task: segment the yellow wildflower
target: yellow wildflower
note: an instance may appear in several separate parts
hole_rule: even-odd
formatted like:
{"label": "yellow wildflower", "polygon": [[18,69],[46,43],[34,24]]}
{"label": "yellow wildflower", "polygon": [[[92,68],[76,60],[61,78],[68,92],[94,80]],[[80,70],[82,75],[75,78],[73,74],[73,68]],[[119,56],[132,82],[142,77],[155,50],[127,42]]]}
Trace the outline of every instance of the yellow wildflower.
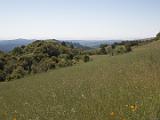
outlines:
{"label": "yellow wildflower", "polygon": [[13,120],[17,120],[15,116],[13,119]]}
{"label": "yellow wildflower", "polygon": [[128,105],[124,105],[127,107],[128,107]]}
{"label": "yellow wildflower", "polygon": [[133,112],[135,112],[138,108],[138,106],[136,105],[131,105],[130,107]]}
{"label": "yellow wildflower", "polygon": [[132,109],[136,108],[132,105],[129,107]]}
{"label": "yellow wildflower", "polygon": [[111,112],[110,115],[113,116],[116,114],[113,112]]}

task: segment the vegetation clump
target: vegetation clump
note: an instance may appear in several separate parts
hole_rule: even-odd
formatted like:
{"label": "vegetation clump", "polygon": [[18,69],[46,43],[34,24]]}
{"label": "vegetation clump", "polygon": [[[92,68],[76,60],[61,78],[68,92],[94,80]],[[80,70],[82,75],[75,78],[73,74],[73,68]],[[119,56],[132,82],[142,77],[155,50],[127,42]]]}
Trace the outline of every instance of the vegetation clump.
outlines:
{"label": "vegetation clump", "polygon": [[[82,50],[77,48],[74,48],[72,44],[71,45],[67,44],[64,42],[59,42],[55,40],[46,40],[44,41],[38,40],[26,46],[17,47],[13,49],[10,53],[6,53],[0,52],[0,81],[10,80],[14,79],[18,79],[23,77],[28,74],[33,74],[43,72],[45,72],[49,70],[54,69],[58,67],[64,67],[71,66],[74,64],[75,64],[81,60],[81,61],[88,62],[89,60],[89,56],[85,55],[85,56],[81,54],[82,52]],[[76,56],[81,56],[79,57]]]}
{"label": "vegetation clump", "polygon": [[127,53],[132,51],[132,49],[138,46],[140,46],[145,45],[154,41],[160,40],[160,33],[159,33],[155,36],[157,37],[151,38],[138,40],[126,41],[116,42],[112,44],[101,44],[98,49],[94,49],[85,51],[85,53],[89,54],[90,55],[112,55],[110,56],[117,55]]}

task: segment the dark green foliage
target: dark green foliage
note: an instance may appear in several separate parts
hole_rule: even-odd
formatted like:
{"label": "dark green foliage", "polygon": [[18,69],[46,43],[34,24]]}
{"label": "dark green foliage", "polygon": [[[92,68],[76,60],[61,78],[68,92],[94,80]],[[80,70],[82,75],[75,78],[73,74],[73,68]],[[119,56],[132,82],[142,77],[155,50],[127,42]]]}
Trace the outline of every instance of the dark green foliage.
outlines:
{"label": "dark green foliage", "polygon": [[148,44],[154,41],[160,40],[160,33],[158,33],[155,38],[151,38],[138,40],[126,41],[116,42],[110,45],[106,44],[99,45],[101,46],[97,49],[91,49],[87,51],[85,51],[85,54],[92,55],[103,55],[107,54],[108,55],[112,55],[112,56],[114,55],[121,54],[125,53],[130,52],[132,51],[132,47],[133,48],[144,45]]}
{"label": "dark green foliage", "polygon": [[17,47],[12,50],[12,54],[18,56],[18,55],[22,55],[23,53],[23,48],[19,47]]}
{"label": "dark green foliage", "polygon": [[18,65],[23,67],[24,69],[24,70],[28,71],[29,74],[31,72],[32,60],[33,62],[32,57],[33,56],[28,56],[30,55],[26,56],[28,55],[24,56],[23,56],[18,59]]}
{"label": "dark green foliage", "polygon": [[160,31],[156,36],[156,40],[160,40]]}
{"label": "dark green foliage", "polygon": [[60,55],[60,53],[58,49],[58,48],[55,47],[55,46],[48,44],[45,46],[44,46],[41,48],[43,52],[41,53],[45,54],[49,54],[47,55],[51,57],[52,56],[56,56]]}
{"label": "dark green foliage", "polygon": [[58,58],[68,60],[66,59],[71,60],[73,59],[73,55],[71,54],[61,54],[61,56],[60,54]]}
{"label": "dark green foliage", "polygon": [[100,48],[104,48],[110,45],[106,44],[102,44],[101,43]]}
{"label": "dark green foliage", "polygon": [[128,52],[132,51],[132,50],[131,46],[126,44],[125,46],[126,52]]}
{"label": "dark green foliage", "polygon": [[20,66],[18,66],[12,73],[9,77],[8,80],[14,79],[18,79],[24,77],[25,73],[26,75],[24,68]]}
{"label": "dark green foliage", "polygon": [[80,55],[76,55],[76,57],[75,55],[73,59],[78,62],[79,62],[80,58],[81,59]]}
{"label": "dark green foliage", "polygon": [[147,41],[143,41],[141,40],[129,41],[123,41],[119,43],[115,43],[111,45],[106,44],[106,45],[104,44],[100,45],[100,47],[98,51],[99,52],[93,52],[92,50],[92,54],[108,54],[113,56],[114,55],[121,54],[125,53],[130,52],[132,51],[132,47],[141,45],[146,44],[153,41],[152,39]]}
{"label": "dark green foliage", "polygon": [[100,44],[100,52],[98,53],[102,54],[106,54],[107,53],[105,48],[109,45],[105,44],[107,45],[102,44],[101,46]]}
{"label": "dark green foliage", "polygon": [[[48,59],[43,59],[39,64],[39,66],[34,66],[37,68],[38,68],[36,72],[44,72],[45,70],[45,72],[51,69],[55,69],[56,65],[56,64],[57,63],[50,58],[46,58]],[[35,73],[35,71],[32,72]]]}
{"label": "dark green foliage", "polygon": [[0,58],[0,70],[3,70],[4,68],[4,63]]}
{"label": "dark green foliage", "polygon": [[122,46],[117,46],[114,51],[115,51],[115,54],[122,54],[126,52],[125,46],[120,45]]}
{"label": "dark green foliage", "polygon": [[66,43],[63,41],[61,44],[61,45],[66,46]]}
{"label": "dark green foliage", "polygon": [[[47,40],[43,41],[39,40],[38,41],[34,41],[34,42],[26,46],[17,47],[12,51],[8,54],[6,54],[2,52],[0,52],[0,81],[8,80],[17,79],[21,78],[28,74],[32,74],[36,73],[45,72],[49,70],[54,69],[57,67],[66,67],[76,63],[81,59],[83,60],[84,59],[81,54],[83,50],[75,48],[72,46],[68,45],[64,42],[61,43],[56,41],[57,40]],[[87,57],[84,61],[84,62],[88,61],[88,59]]]}
{"label": "dark green foliage", "polygon": [[88,62],[90,60],[89,56],[85,55],[83,57],[83,61],[86,62]]}
{"label": "dark green foliage", "polygon": [[66,59],[60,59],[59,63],[58,61],[58,66],[61,67],[71,66],[72,65],[72,61],[70,61]]}
{"label": "dark green foliage", "polygon": [[53,61],[56,63],[58,63],[58,58],[54,56],[52,56],[51,59]]}
{"label": "dark green foliage", "polygon": [[102,48],[100,48],[100,54],[106,54],[106,51],[104,47]]}
{"label": "dark green foliage", "polygon": [[5,81],[6,77],[6,75],[3,70],[0,70],[0,81]]}

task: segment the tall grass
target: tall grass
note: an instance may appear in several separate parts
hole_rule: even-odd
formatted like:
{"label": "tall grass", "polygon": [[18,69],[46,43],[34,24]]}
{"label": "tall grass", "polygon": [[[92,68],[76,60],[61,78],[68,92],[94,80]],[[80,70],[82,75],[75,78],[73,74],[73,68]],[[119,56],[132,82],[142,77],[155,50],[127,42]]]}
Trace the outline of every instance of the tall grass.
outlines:
{"label": "tall grass", "polygon": [[29,76],[23,79],[5,83],[0,83],[0,120],[159,120],[160,118],[160,57],[160,43],[159,41],[135,49],[134,52],[128,54],[110,57],[111,56],[93,56],[93,61],[85,64],[83,64],[48,72],[33,76]]}

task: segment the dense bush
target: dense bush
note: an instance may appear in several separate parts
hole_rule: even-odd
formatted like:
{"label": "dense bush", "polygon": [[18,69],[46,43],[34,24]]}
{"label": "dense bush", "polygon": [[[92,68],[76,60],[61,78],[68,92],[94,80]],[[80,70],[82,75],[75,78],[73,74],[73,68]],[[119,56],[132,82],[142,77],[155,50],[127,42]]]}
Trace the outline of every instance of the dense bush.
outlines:
{"label": "dense bush", "polygon": [[125,53],[130,52],[132,51],[132,47],[135,46],[139,45],[139,44],[144,42],[142,41],[138,41],[134,40],[136,41],[123,41],[119,43],[114,43],[110,45],[108,44],[104,44],[100,45],[99,49],[96,50],[98,51],[90,51],[89,53],[93,54],[91,55],[96,54],[104,55],[106,54],[114,56],[113,55],[121,54]]}
{"label": "dense bush", "polygon": [[12,73],[9,77],[8,80],[14,79],[18,79],[24,77],[25,73],[26,75],[24,68],[20,66],[18,66]]}
{"label": "dense bush", "polygon": [[107,53],[105,47],[101,47],[99,53],[100,54],[106,54]]}
{"label": "dense bush", "polygon": [[160,31],[156,36],[156,40],[160,40]]}
{"label": "dense bush", "polygon": [[111,45],[106,45],[108,44],[104,45],[105,44],[101,45],[100,44],[99,51],[96,53],[94,54],[107,54],[114,55],[130,52],[132,51],[132,47],[134,47],[144,45],[152,42],[156,40],[160,40],[160,33],[158,33],[155,38],[146,39],[138,40],[128,41],[124,41],[117,43],[115,43]]}
{"label": "dense bush", "polygon": [[115,49],[115,54],[121,54],[125,53],[125,47],[123,46],[117,46]]}
{"label": "dense bush", "polygon": [[68,45],[64,42],[61,43],[54,40],[48,40],[44,41],[38,40],[26,46],[17,47],[12,51],[8,54],[4,53],[0,51],[0,81],[2,81],[22,78],[23,77],[28,74],[33,74],[43,72],[45,72],[49,70],[54,69],[57,67],[65,67],[70,66],[77,63],[81,59],[85,62],[87,62],[89,60],[89,56],[82,57],[81,52],[82,54],[82,50],[80,49],[74,48],[73,46],[69,45]]}
{"label": "dense bush", "polygon": [[132,50],[131,46],[126,44],[125,46],[126,52],[128,52],[132,51]]}
{"label": "dense bush", "polygon": [[39,72],[47,71],[51,69],[55,69],[56,65],[56,62],[51,59],[52,58],[48,58],[43,60],[42,60],[39,65],[39,69],[40,71]]}
{"label": "dense bush", "polygon": [[72,65],[72,61],[66,59],[62,59],[58,62],[58,66],[61,67],[71,66]]}
{"label": "dense bush", "polygon": [[6,75],[3,70],[0,70],[0,81],[4,81],[6,79]]}
{"label": "dense bush", "polygon": [[88,55],[84,55],[83,57],[83,61],[86,62],[88,62],[90,59]]}
{"label": "dense bush", "polygon": [[12,50],[12,54],[18,56],[18,55],[22,55],[23,53],[23,48],[19,47],[17,47]]}
{"label": "dense bush", "polygon": [[3,70],[4,68],[4,63],[0,58],[0,69]]}

